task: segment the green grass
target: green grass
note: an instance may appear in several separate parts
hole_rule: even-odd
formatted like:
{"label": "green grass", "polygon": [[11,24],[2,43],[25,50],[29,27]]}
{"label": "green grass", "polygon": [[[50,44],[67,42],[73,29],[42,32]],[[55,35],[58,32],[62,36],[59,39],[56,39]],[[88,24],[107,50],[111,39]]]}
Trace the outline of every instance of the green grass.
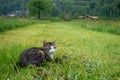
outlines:
{"label": "green grass", "polygon": [[0,32],[6,31],[7,30],[11,30],[19,27],[23,27],[29,25],[37,23],[39,21],[33,20],[24,19],[18,18],[10,18],[0,17]]}
{"label": "green grass", "polygon": [[[119,80],[120,78],[120,36],[118,35],[114,35],[109,33],[103,32],[92,31],[85,28],[83,28],[83,26],[88,25],[88,26],[93,25],[93,21],[88,20],[87,24],[83,21],[62,22],[54,22],[44,21],[37,24],[32,25],[17,29],[4,32],[0,34],[0,80],[7,80],[5,79],[14,80],[33,80],[36,76],[36,80],[58,80],[56,79],[65,80],[115,80]],[[14,65],[18,60],[18,58],[20,54],[24,49],[29,48],[35,46],[37,47],[42,46],[42,41],[44,40],[51,41],[56,40],[57,50],[55,54],[54,58],[58,58],[58,61],[53,60],[52,62],[47,62],[42,66],[38,67],[32,66],[31,65],[24,68],[18,69],[17,73],[14,69]],[[105,27],[104,23],[105,22],[97,21],[101,25],[102,23]],[[69,58],[63,58],[64,55],[68,57]],[[99,24],[97,24],[94,26],[99,26]],[[113,21],[112,21],[112,23],[117,23]],[[41,72],[39,71],[42,70]]]}
{"label": "green grass", "polygon": [[106,32],[111,33],[116,35],[120,35],[120,20],[113,20],[115,19],[111,20],[91,20],[88,19],[84,20],[80,20],[74,21],[76,22],[72,24],[79,26],[77,27],[81,27],[78,25],[82,25],[80,26],[86,29],[92,30],[93,31]]}

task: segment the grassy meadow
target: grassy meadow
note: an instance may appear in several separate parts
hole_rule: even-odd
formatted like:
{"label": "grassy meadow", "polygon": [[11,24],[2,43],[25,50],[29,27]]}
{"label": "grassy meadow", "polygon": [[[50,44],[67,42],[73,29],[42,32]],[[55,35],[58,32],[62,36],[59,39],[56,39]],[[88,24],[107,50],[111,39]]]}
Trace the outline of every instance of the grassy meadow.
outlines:
{"label": "grassy meadow", "polygon": [[[73,21],[68,22],[60,21],[55,22],[53,21],[38,21],[33,24],[29,25],[27,25],[21,28],[17,28],[13,30],[9,30],[0,33],[0,80],[53,80],[120,80],[120,27],[120,20],[116,21],[94,20],[75,20]],[[16,62],[18,62],[18,58],[20,54],[24,49],[32,47],[37,47],[42,46],[42,42],[43,40],[50,41],[56,40],[57,51],[56,51],[54,56],[54,60],[50,62],[45,62],[43,66],[37,67],[30,65],[24,68],[21,68],[16,71],[14,68]],[[17,23],[12,23],[13,25]],[[24,20],[22,20],[23,22],[24,24]],[[6,28],[8,24],[7,23]],[[104,28],[107,27],[107,29]]]}
{"label": "grassy meadow", "polygon": [[3,32],[7,30],[11,30],[19,27],[23,27],[29,25],[37,23],[39,21],[26,19],[16,18],[12,18],[0,17],[0,32]]}

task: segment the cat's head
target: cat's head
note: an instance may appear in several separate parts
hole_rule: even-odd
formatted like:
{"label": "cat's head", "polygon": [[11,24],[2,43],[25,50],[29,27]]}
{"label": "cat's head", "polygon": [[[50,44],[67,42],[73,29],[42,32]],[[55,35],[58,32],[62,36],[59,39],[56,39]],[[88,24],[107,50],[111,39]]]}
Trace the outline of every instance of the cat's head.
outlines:
{"label": "cat's head", "polygon": [[52,58],[53,58],[53,54],[56,50],[55,42],[57,41],[50,42],[44,41],[43,42],[43,47],[46,53]]}

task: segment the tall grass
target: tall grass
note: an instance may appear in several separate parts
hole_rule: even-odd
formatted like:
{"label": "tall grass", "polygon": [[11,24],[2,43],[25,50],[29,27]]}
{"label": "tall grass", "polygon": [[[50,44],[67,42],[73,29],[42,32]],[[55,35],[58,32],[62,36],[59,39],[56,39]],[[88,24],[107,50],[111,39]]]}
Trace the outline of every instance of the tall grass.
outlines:
{"label": "tall grass", "polygon": [[73,24],[79,27],[84,27],[82,28],[88,29],[93,31],[106,32],[111,33],[116,35],[120,35],[120,20],[91,20],[88,19],[84,20],[78,20],[76,21],[75,19],[75,23],[77,24]]}
{"label": "tall grass", "polygon": [[29,25],[36,23],[38,22],[35,20],[31,20],[18,18],[10,18],[0,17],[0,32],[2,32],[6,30],[11,30],[19,27],[23,27]]}

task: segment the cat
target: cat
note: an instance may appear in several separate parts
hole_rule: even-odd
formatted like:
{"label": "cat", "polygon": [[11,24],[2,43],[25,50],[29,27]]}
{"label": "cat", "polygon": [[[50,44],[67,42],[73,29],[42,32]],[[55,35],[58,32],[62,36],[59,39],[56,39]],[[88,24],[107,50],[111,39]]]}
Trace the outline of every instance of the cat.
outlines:
{"label": "cat", "polygon": [[53,59],[53,55],[56,50],[55,41],[51,42],[43,41],[43,46],[41,47],[33,47],[25,50],[21,53],[19,57],[20,65],[22,66],[26,66],[30,64],[37,65],[35,66],[39,66],[45,61],[49,61]]}

